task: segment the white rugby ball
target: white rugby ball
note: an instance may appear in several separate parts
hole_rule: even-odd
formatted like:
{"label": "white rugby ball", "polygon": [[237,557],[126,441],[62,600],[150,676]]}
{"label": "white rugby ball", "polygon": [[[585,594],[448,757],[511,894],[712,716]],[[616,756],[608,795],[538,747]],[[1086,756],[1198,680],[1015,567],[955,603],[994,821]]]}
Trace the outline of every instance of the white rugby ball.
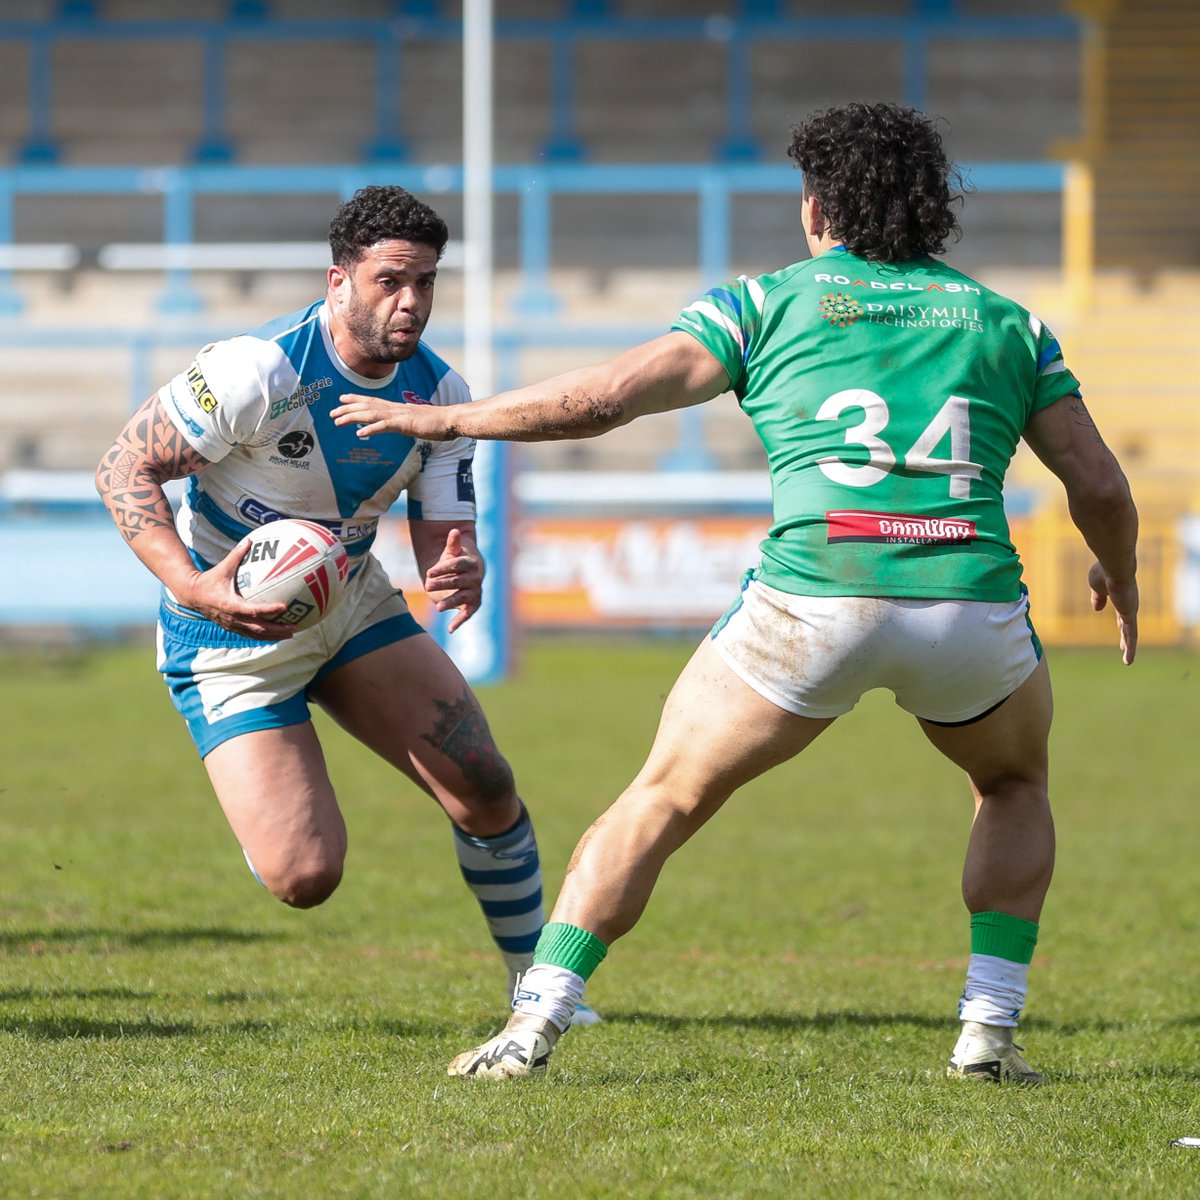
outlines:
{"label": "white rugby ball", "polygon": [[331,611],[343,594],[349,571],[349,559],[340,539],[317,523],[296,519],[280,519],[263,525],[250,534],[250,544],[239,566],[235,581],[236,589],[244,599],[260,604],[285,603],[288,607],[276,620],[303,630],[313,626]]}

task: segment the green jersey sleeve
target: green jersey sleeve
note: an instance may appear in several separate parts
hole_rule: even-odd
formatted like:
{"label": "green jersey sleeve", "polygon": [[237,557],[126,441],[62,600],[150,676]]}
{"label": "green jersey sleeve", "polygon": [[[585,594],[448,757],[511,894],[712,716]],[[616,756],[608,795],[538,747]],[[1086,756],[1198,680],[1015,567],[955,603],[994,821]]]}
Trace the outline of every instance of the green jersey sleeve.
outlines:
{"label": "green jersey sleeve", "polygon": [[1029,325],[1036,342],[1037,361],[1032,406],[1032,412],[1038,412],[1068,395],[1081,395],[1080,382],[1066,366],[1060,345],[1053,333],[1034,316],[1029,314]]}
{"label": "green jersey sleeve", "polygon": [[741,276],[710,289],[704,296],[688,305],[680,314],[670,329],[691,334],[722,364],[731,382],[731,390],[740,397],[744,392],[746,377],[746,365],[754,339],[761,327],[764,293],[762,286],[757,280]]}

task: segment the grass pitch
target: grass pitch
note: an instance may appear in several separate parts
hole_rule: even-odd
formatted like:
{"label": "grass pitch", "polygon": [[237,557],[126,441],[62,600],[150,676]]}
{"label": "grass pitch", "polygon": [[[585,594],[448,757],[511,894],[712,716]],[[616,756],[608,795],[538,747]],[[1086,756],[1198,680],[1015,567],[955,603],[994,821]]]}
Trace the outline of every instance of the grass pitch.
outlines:
{"label": "grass pitch", "polygon": [[[1056,1081],[1040,1091],[966,1086],[941,1077],[952,1042],[969,932],[957,888],[971,805],[964,785],[887,698],[874,694],[800,758],[742,792],[668,867],[642,924],[615,948],[588,991],[607,1023],[568,1036],[545,1079],[506,1087],[445,1078],[444,1062],[497,1028],[504,1014],[503,978],[474,903],[458,879],[447,824],[433,805],[326,724],[326,748],[350,827],[351,853],[343,888],[318,911],[287,911],[251,880],[143,645],[44,655],[0,654],[0,878],[0,1195],[15,1197],[865,1197],[1003,1195],[1010,1197],[1172,1197],[1200,1190],[1200,1151],[1171,1148],[1172,1138],[1200,1134],[1200,853],[1199,658],[1149,650],[1126,670],[1115,652],[1051,652],[1057,702],[1053,782],[1060,848],[1022,1031],[1030,1060]],[[517,679],[482,694],[499,742],[512,761],[538,828],[551,896],[576,838],[641,765],[665,693],[691,648],[675,642],[533,642]]]}

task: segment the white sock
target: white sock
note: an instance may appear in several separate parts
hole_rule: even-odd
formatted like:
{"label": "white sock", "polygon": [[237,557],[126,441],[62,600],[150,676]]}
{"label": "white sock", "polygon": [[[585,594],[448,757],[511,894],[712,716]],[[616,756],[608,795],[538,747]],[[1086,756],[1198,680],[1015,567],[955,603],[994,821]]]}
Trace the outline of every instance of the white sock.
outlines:
{"label": "white sock", "polygon": [[532,952],[518,954],[501,951],[501,954],[507,968],[509,976],[509,993],[510,999],[514,998],[519,983],[521,978],[531,965],[533,956]]}
{"label": "white sock", "polygon": [[581,976],[564,968],[542,963],[530,967],[522,976],[513,1001],[513,1011],[549,1020],[564,1034],[570,1025],[576,1008],[582,998],[585,982]]}
{"label": "white sock", "polygon": [[1016,1028],[1026,998],[1028,965],[988,955],[970,954],[965,987],[959,1003],[959,1018],[965,1022],[970,1021],[989,1025]]}

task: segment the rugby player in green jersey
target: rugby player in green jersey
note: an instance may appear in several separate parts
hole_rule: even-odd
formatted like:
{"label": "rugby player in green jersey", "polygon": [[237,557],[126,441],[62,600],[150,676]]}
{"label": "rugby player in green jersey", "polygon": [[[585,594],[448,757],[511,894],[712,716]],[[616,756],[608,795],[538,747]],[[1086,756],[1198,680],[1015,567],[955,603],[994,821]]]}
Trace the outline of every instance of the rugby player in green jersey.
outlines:
{"label": "rugby player in green jersey", "polygon": [[1047,790],[1051,687],[1004,514],[1002,482],[1022,437],[1063,484],[1072,518],[1096,559],[1087,576],[1093,608],[1114,607],[1124,663],[1137,651],[1136,511],[1122,470],[1100,437],[1051,332],[1022,307],[936,259],[957,229],[951,167],[933,121],[899,106],[852,104],[815,115],[794,129],[789,153],[803,173],[802,224],[812,257],[771,274],[724,283],[684,310],[669,333],[604,363],[480,401],[440,409],[345,396],[334,418],[359,425],[360,437],[390,430],[423,439],[466,437],[525,441],[595,436],[642,415],[701,403],[732,390],[768,452],[774,510],[759,565],[745,575],[739,596],[696,651],[666,701],[651,755],[633,783],[581,839],[504,1031],[450,1063],[450,1074],[499,1079],[541,1073],[593,970],[640,917],[665,861],[743,784],[801,751],[871,688],[888,688],[934,746],[966,772],[976,803],[961,885],[971,924],[970,954],[949,1073],[957,1078],[1041,1084],[1013,1041],[1054,859],[1054,831]]}

